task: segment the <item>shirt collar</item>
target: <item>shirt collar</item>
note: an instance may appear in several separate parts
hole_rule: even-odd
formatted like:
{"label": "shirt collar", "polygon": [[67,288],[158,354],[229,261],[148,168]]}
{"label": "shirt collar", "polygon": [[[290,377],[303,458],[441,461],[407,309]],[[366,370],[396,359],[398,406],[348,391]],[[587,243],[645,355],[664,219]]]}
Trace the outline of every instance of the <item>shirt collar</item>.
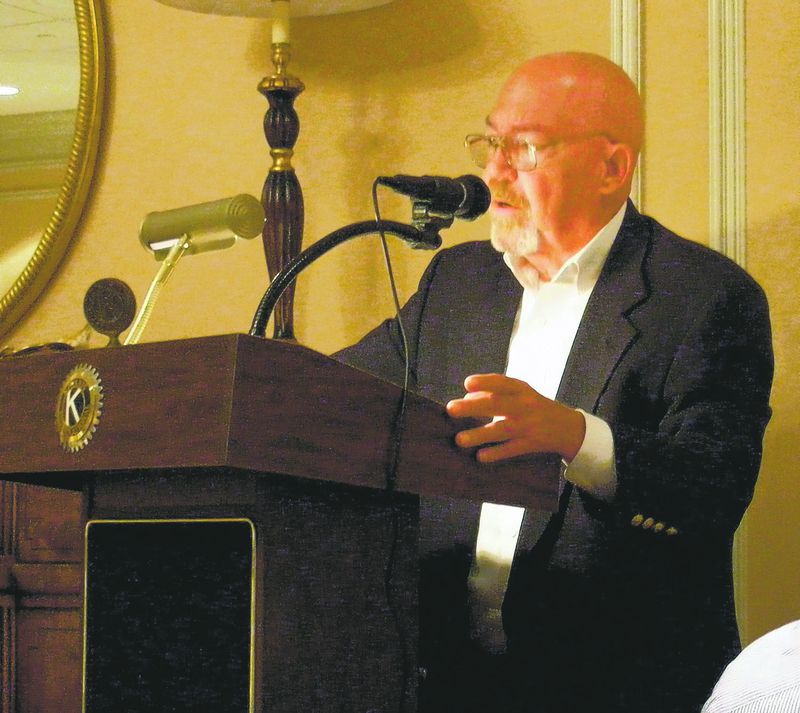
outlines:
{"label": "shirt collar", "polygon": [[[562,283],[573,283],[580,292],[591,291],[596,283],[614,241],[623,221],[627,205],[627,201],[605,226],[584,246],[564,263],[549,284]],[[522,285],[527,289],[539,289],[529,285]],[[510,266],[508,256],[504,255],[505,263]]]}

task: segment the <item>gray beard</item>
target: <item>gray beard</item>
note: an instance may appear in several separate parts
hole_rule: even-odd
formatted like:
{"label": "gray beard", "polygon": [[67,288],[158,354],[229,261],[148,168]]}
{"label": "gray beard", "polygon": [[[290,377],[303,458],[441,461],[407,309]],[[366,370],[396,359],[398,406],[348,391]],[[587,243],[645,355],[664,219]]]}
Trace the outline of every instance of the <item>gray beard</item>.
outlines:
{"label": "gray beard", "polygon": [[512,257],[521,257],[535,253],[538,249],[539,241],[538,234],[535,229],[523,226],[518,221],[493,218],[491,224],[490,237],[492,246],[499,252],[506,254]]}

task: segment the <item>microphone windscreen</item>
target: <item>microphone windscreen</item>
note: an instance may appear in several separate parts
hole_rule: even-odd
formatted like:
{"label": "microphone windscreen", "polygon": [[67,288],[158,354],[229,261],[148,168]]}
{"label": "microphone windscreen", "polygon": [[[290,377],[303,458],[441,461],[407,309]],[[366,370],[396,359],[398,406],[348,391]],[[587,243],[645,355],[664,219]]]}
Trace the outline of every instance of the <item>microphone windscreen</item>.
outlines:
{"label": "microphone windscreen", "polygon": [[460,209],[456,214],[459,218],[466,220],[473,220],[482,215],[489,209],[491,202],[491,194],[489,188],[483,180],[475,175],[467,174],[455,179],[464,187],[465,193],[465,198]]}

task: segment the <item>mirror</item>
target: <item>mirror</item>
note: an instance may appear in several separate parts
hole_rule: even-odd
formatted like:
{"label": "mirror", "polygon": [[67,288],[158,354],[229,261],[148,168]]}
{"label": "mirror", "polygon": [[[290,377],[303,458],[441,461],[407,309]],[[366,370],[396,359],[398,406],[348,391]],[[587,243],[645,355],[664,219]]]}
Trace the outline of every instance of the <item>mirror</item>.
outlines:
{"label": "mirror", "polygon": [[10,329],[28,309],[47,284],[64,255],[80,217],[89,189],[97,150],[103,94],[103,42],[99,0],[0,0],[0,54],[4,59],[0,85],[0,335]]}

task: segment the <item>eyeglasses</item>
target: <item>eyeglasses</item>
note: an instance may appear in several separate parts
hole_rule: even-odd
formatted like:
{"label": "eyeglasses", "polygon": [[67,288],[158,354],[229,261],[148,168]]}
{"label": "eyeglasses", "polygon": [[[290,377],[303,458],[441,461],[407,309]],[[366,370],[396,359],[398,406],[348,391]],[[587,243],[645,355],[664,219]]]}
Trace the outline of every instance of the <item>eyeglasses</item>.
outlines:
{"label": "eyeglasses", "polygon": [[508,165],[514,170],[524,172],[531,171],[537,168],[539,160],[538,153],[544,149],[558,145],[606,135],[600,132],[594,132],[566,139],[561,139],[544,144],[536,145],[525,138],[510,136],[471,134],[466,137],[464,144],[468,150],[473,161],[479,168],[486,168],[498,150],[501,151]]}
{"label": "eyeglasses", "polygon": [[499,149],[512,169],[519,171],[532,171],[538,166],[537,147],[526,139],[517,137],[491,135],[471,134],[465,137],[464,145],[468,150],[473,161],[479,168],[485,168]]}

